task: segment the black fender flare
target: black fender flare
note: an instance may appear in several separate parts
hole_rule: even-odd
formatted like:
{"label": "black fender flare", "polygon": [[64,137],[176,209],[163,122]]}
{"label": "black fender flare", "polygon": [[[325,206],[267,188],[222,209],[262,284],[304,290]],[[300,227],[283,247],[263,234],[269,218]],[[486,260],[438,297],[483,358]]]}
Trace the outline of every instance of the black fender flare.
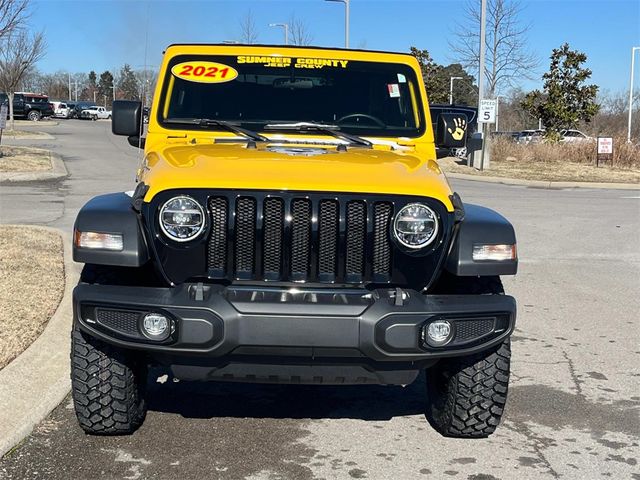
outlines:
{"label": "black fender flare", "polygon": [[[133,267],[139,267],[145,264],[150,258],[149,251],[142,227],[138,212],[133,209],[131,197],[124,192],[101,195],[93,198],[81,208],[77,216],[74,226],[73,260],[81,263]],[[114,251],[82,248],[76,247],[75,236],[77,231],[122,234],[123,238],[123,251]]]}
{"label": "black fender flare", "polygon": [[476,276],[513,275],[517,273],[518,260],[484,261],[473,261],[473,246],[481,244],[490,245],[503,244],[516,245],[516,237],[514,228],[506,218],[493,210],[482,206],[464,203],[464,219],[458,224],[456,234],[452,246],[445,263],[445,270],[457,276]]}

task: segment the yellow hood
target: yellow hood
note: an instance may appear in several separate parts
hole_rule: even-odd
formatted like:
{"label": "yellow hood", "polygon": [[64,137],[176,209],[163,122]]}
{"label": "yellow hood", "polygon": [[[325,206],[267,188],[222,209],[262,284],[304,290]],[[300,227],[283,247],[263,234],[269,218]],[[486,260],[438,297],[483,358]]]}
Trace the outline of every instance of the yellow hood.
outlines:
{"label": "yellow hood", "polygon": [[254,149],[249,148],[244,144],[170,145],[156,151],[148,152],[139,173],[139,179],[149,186],[145,201],[150,201],[158,192],[169,189],[195,188],[261,190],[319,191],[427,196],[440,200],[450,212],[453,208],[449,197],[452,192],[444,175],[434,160],[422,160],[412,152],[392,151],[351,147],[345,152],[338,152],[335,146],[327,148],[321,146],[261,145]]}

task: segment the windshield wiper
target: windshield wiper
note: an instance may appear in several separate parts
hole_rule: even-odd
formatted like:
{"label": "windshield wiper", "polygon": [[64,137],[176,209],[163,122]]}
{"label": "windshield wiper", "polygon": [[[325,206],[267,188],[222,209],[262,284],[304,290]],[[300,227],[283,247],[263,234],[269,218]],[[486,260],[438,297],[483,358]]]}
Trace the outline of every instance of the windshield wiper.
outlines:
{"label": "windshield wiper", "polygon": [[270,141],[268,138],[256,132],[235,125],[227,121],[221,120],[201,118],[169,118],[164,120],[166,123],[196,125],[202,127],[209,127],[213,126],[220,127],[230,132],[238,134],[243,136],[250,140],[262,142],[266,142]]}
{"label": "windshield wiper", "polygon": [[300,132],[317,132],[327,134],[339,139],[346,140],[349,144],[362,146],[368,148],[372,148],[372,142],[358,136],[341,131],[338,125],[314,123],[315,122],[297,122],[295,123],[290,123],[268,124],[264,126],[265,130],[292,130]]}

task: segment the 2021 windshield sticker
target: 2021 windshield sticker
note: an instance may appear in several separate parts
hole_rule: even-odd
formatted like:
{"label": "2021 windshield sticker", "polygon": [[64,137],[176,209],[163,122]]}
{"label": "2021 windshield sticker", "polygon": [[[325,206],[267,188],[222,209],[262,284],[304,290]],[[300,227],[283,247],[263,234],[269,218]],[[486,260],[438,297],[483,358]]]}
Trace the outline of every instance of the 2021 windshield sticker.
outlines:
{"label": "2021 windshield sticker", "polygon": [[296,68],[316,69],[325,67],[342,68],[346,68],[349,61],[347,60],[312,58],[297,58],[274,56],[238,56],[237,59],[238,64],[260,64],[265,67],[278,68],[289,67],[292,65]]}
{"label": "2021 windshield sticker", "polygon": [[237,70],[230,66],[216,62],[200,61],[189,61],[180,63],[172,67],[171,72],[175,77],[188,81],[202,83],[222,83],[234,80],[238,75]]}

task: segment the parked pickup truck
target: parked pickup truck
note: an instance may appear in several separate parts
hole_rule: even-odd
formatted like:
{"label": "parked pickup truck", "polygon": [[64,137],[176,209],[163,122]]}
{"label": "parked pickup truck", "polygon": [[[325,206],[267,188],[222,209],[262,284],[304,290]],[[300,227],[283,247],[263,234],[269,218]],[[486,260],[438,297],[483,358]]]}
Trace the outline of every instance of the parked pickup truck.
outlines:
{"label": "parked pickup truck", "polygon": [[102,119],[111,119],[112,112],[104,107],[100,106],[92,106],[83,109],[80,114],[80,118],[87,119],[95,120]]}
{"label": "parked pickup truck", "polygon": [[505,409],[510,366],[510,336],[515,327],[516,301],[505,293],[499,276],[517,274],[515,229],[502,215],[486,207],[463,202],[436,163],[436,148],[464,148],[468,117],[444,111],[432,122],[420,66],[412,55],[371,51],[275,46],[173,45],[165,50],[147,130],[140,101],[114,101],[112,132],[143,148],[135,189],[97,196],[81,208],[74,225],[73,259],[85,265],[74,292],[71,365],[73,401],[80,426],[91,434],[128,434],[144,422],[150,391],[146,388],[149,369],[160,365],[181,380],[346,385],[407,385],[426,374],[425,411],[433,426],[445,436],[476,438],[489,436],[497,427]]}
{"label": "parked pickup truck", "polygon": [[[54,115],[53,105],[50,103],[47,95],[24,92],[15,92],[13,99],[13,109],[14,117],[21,118],[26,118],[33,121],[38,121],[43,118],[50,117]],[[8,103],[8,97],[6,93],[0,93],[0,104]]]}

